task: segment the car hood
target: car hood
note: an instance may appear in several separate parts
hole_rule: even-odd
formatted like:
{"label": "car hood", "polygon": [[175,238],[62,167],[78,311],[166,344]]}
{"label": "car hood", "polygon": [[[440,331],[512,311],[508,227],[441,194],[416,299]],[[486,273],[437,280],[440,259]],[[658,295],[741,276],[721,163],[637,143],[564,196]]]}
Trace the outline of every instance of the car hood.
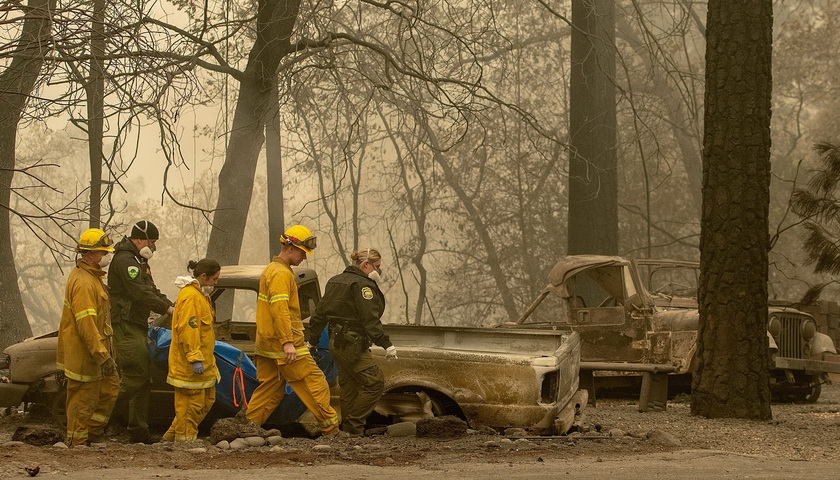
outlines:
{"label": "car hood", "polygon": [[47,349],[56,350],[58,337],[58,331],[42,335],[25,339],[25,340],[9,346],[3,352],[14,357],[14,356],[23,352],[36,351],[40,351]]}

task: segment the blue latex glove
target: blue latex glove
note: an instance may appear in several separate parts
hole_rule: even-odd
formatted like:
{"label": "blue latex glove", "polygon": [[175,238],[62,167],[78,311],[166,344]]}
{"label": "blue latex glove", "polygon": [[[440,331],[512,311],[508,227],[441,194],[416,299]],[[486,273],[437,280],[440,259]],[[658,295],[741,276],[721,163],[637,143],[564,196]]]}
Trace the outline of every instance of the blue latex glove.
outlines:
{"label": "blue latex glove", "polygon": [[199,361],[192,363],[192,369],[194,373],[198,374],[202,374],[205,370],[203,362]]}

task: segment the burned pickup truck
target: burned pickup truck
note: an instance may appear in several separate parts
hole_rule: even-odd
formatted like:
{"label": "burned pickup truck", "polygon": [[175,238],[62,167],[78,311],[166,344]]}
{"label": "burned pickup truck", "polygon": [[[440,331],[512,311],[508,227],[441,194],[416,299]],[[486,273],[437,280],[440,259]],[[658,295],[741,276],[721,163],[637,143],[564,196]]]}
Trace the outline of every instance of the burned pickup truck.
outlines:
{"label": "burned pickup truck", "polygon": [[[385,362],[382,349],[373,349],[386,378],[386,392],[376,409],[375,420],[385,423],[444,415],[455,415],[474,425],[495,428],[520,427],[534,434],[564,434],[574,426],[587,402],[587,392],[579,389],[581,338],[578,333],[521,329],[501,331],[496,329],[397,325],[387,325],[386,330],[400,350],[399,359]],[[0,406],[17,407],[21,402],[46,406],[60,423],[64,415],[64,377],[55,365],[56,334],[52,333],[8,347],[0,359],[10,371],[10,382],[0,384]],[[224,266],[212,297],[216,308],[217,362],[224,357],[236,359],[236,355],[220,355],[220,343],[249,355],[253,353],[255,333],[255,307],[262,265]],[[152,417],[164,422],[171,421],[174,414],[171,387],[165,383],[165,364],[163,371],[153,374]],[[317,275],[312,269],[295,268],[303,318],[309,317],[321,296]],[[301,405],[288,405],[292,392],[287,389],[287,394],[274,416],[305,425],[311,422]],[[244,373],[244,394],[247,399],[257,385],[255,369],[249,360],[240,356],[238,363]],[[326,339],[322,338],[317,361],[329,379],[335,379],[335,367],[329,355]],[[217,404],[230,395],[235,380],[223,369],[222,381],[217,387]],[[333,404],[338,407],[338,384],[332,381]],[[160,334],[153,326],[149,332],[154,345]]]}
{"label": "burned pickup truck", "polygon": [[[399,349],[399,358],[385,362],[382,348],[374,347],[372,351],[385,376],[385,394],[375,409],[378,418],[393,421],[414,421],[432,416],[455,415],[471,424],[494,428],[519,427],[533,434],[564,434],[573,427],[587,401],[587,391],[579,389],[580,335],[575,332],[560,332],[548,330],[514,329],[503,331],[485,328],[402,325],[385,325],[385,330]],[[234,346],[249,354],[253,352],[256,329],[252,310],[256,300],[262,266],[224,266],[213,296],[217,314],[217,338]],[[320,297],[320,291],[313,271],[302,269],[298,281],[302,315],[307,318]],[[337,406],[338,385],[332,384],[331,390]]]}
{"label": "burned pickup truck", "polygon": [[[552,329],[578,332],[582,338],[581,366],[585,379],[584,384],[593,395],[595,379],[614,384],[618,380],[641,380],[640,409],[664,407],[668,379],[690,379],[696,347],[699,318],[697,299],[700,265],[696,262],[645,259],[633,260],[608,256],[583,255],[563,257],[549,273],[549,283],[518,321],[500,326],[506,328]],[[813,316],[792,308],[770,307],[768,327],[768,347],[771,352],[771,389],[776,400],[816,401],[829,373],[840,373],[840,363],[823,360],[827,355],[837,353],[831,337],[817,331]]]}

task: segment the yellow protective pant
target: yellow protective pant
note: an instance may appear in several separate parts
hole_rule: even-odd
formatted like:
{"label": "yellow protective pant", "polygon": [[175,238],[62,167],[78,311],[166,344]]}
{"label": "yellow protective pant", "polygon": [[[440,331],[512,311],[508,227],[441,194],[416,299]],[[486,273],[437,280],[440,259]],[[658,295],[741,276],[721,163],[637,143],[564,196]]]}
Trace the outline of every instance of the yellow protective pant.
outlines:
{"label": "yellow protective pant", "polygon": [[274,359],[259,356],[255,356],[255,363],[259,385],[252,395],[245,417],[261,425],[265,422],[282,400],[285,386],[287,382],[305,405],[318,421],[323,435],[334,435],[338,433],[338,416],[330,404],[330,391],[329,386],[323,373],[311,356],[305,354],[290,364],[280,364]]}
{"label": "yellow protective pant", "polygon": [[116,375],[108,377],[104,377],[100,380],[91,382],[81,382],[67,378],[67,398],[66,405],[67,425],[66,444],[70,447],[87,444],[89,440],[89,435],[102,435],[105,431],[119,393],[120,377]]}
{"label": "yellow protective pant", "polygon": [[174,387],[174,395],[175,417],[172,424],[163,436],[165,440],[176,442],[188,442],[197,440],[198,426],[206,416],[215,402],[216,393],[215,386],[201,389],[193,389]]}

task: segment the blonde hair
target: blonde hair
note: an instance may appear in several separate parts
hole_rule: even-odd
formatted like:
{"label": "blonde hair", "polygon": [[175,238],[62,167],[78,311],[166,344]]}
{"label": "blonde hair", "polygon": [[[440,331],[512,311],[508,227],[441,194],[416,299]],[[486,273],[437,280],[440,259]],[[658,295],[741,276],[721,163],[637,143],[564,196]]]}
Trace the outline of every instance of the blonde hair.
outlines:
{"label": "blonde hair", "polygon": [[374,263],[382,258],[378,250],[371,248],[367,248],[354,252],[350,257],[353,262],[355,266],[359,266],[366,261],[369,261],[371,264]]}

